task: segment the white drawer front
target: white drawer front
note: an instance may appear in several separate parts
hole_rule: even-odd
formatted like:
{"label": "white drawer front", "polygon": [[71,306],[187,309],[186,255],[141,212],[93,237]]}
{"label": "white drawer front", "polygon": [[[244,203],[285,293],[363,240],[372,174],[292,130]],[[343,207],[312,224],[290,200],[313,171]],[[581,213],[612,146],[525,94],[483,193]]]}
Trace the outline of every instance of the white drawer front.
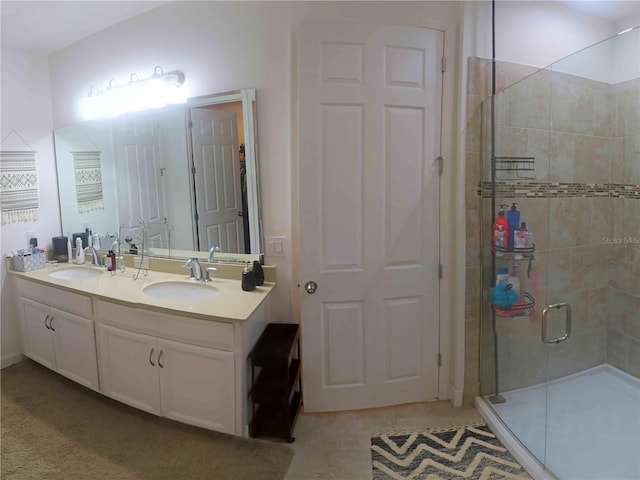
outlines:
{"label": "white drawer front", "polygon": [[183,317],[130,307],[97,299],[94,306],[97,319],[103,323],[164,338],[200,345],[233,350],[235,344],[234,339],[234,324]]}
{"label": "white drawer front", "polygon": [[17,279],[17,286],[19,294],[22,296],[59,309],[87,317],[91,317],[93,313],[91,297],[48,286],[22,279]]}

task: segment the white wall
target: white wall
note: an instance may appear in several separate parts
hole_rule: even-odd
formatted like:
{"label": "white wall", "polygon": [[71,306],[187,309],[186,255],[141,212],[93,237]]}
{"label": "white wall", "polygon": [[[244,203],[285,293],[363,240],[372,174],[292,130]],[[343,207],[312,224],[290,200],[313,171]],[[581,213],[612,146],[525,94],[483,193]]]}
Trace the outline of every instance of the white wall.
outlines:
{"label": "white wall", "polygon": [[[497,1],[495,7],[496,49],[496,60],[540,67],[545,67],[565,57],[614,35],[618,33],[621,23],[605,19],[573,7],[572,3],[587,3],[581,2],[547,1]],[[465,23],[465,35],[469,39],[464,57],[473,56],[491,59],[491,1],[479,1],[465,3],[465,14],[469,21]],[[640,12],[631,21],[632,25],[640,25]]]}
{"label": "white wall", "polygon": [[[3,256],[25,246],[27,242],[26,231],[36,231],[40,246],[51,249],[51,237],[60,235],[60,218],[52,135],[53,126],[52,118],[48,61],[47,57],[15,51],[2,41],[1,92],[0,96],[1,112],[1,138],[3,139],[14,129],[36,152],[36,165],[39,188],[39,222],[2,224],[0,249]],[[11,279],[7,276],[4,262],[2,262],[1,272],[2,290],[0,321],[1,327],[1,354],[3,367],[14,361],[20,350],[18,318]]]}

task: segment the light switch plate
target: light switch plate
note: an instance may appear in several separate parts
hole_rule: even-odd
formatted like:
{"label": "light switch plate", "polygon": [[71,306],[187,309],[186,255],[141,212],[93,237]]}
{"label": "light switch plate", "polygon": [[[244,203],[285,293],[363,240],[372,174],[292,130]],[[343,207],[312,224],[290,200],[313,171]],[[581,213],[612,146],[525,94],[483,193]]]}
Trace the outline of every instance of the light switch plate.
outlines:
{"label": "light switch plate", "polygon": [[273,257],[283,257],[287,256],[287,238],[283,236],[273,236],[271,237],[267,237],[266,242],[266,255]]}

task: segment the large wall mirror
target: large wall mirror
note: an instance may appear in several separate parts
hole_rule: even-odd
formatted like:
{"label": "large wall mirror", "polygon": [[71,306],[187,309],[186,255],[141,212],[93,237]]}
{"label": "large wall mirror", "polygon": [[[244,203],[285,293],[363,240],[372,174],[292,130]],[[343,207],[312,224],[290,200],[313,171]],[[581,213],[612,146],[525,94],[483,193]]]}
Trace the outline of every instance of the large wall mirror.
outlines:
{"label": "large wall mirror", "polygon": [[142,231],[146,232],[147,254],[154,256],[181,258],[205,255],[216,246],[221,258],[252,258],[263,252],[260,213],[257,149],[255,88],[222,94],[193,98],[184,104],[125,114],[114,118],[93,120],[55,130],[54,134],[63,234],[71,236],[90,230],[100,243],[100,250],[111,249],[118,233],[121,252],[133,251],[140,246]]}

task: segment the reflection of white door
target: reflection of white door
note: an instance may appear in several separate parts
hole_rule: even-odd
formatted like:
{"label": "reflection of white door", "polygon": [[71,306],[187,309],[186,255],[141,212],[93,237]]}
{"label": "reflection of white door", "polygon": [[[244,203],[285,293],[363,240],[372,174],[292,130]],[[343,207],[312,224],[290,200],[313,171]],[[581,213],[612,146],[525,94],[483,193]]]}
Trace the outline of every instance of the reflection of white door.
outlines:
{"label": "reflection of white door", "polygon": [[443,32],[423,28],[311,22],[302,27],[299,54],[299,104],[301,287],[308,281],[317,282],[317,291],[311,295],[302,290],[302,326],[305,411],[324,411],[363,408],[435,399],[438,394],[439,312],[439,262],[438,171],[433,165],[440,152]]}
{"label": "reflection of white door", "polygon": [[190,112],[192,124],[191,133],[195,171],[194,180],[198,225],[199,250],[204,250],[217,245],[223,252],[244,253],[244,234],[242,218],[242,197],[237,136],[237,119],[235,113],[204,108],[191,108]]}
{"label": "reflection of white door", "polygon": [[148,238],[150,246],[168,248],[167,231],[160,226],[166,221],[166,212],[163,174],[165,170],[161,157],[159,137],[159,125],[156,111],[151,111],[119,116],[114,121],[114,146],[116,171],[125,173],[117,176],[119,220],[127,227],[138,226],[140,219],[155,226],[149,231]]}

